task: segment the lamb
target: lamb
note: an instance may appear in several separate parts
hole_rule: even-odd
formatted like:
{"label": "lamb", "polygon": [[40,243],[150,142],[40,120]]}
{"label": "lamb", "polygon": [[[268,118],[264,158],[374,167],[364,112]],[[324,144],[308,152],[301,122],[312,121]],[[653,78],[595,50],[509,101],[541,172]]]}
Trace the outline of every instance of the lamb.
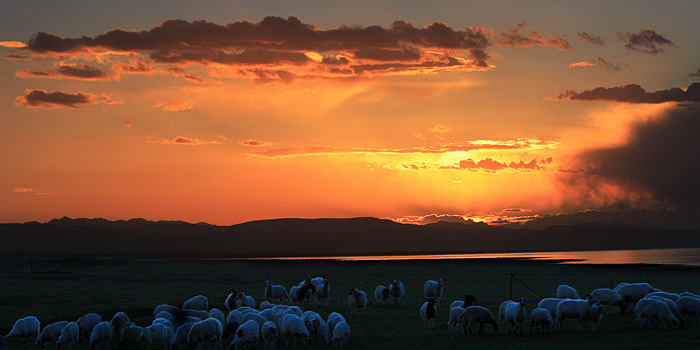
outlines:
{"label": "lamb", "polygon": [[[216,318],[210,318],[205,320],[195,323],[190,330],[188,334],[187,341],[188,346],[192,348],[196,348],[202,344],[206,344],[214,346],[217,348],[221,348],[223,326]],[[256,328],[258,327],[256,323]]]}
{"label": "lamb", "polygon": [[519,302],[514,302],[507,304],[505,312],[505,318],[510,327],[510,330],[516,335],[522,336],[522,324],[524,320],[526,311],[525,306],[525,300],[526,299],[522,298],[517,301]]}
{"label": "lamb", "polygon": [[118,339],[121,335],[122,331],[126,326],[129,321],[127,314],[123,312],[117,312],[113,317],[110,322],[112,326],[113,332],[113,338]]}
{"label": "lamb", "polygon": [[377,305],[379,306],[383,305],[390,296],[389,290],[390,289],[386,287],[381,285],[375,288],[375,300]]}
{"label": "lamb", "polygon": [[[498,332],[498,325],[496,320],[492,313],[486,308],[479,306],[468,306],[458,317],[459,321],[463,326],[463,334],[467,329],[469,334],[474,335],[472,328],[475,323],[479,324],[478,334],[484,334],[483,327],[484,324],[490,324],[493,328],[495,332]],[[454,309],[458,310],[459,306]]]}
{"label": "lamb", "polygon": [[227,349],[232,350],[236,350],[244,348],[255,349],[258,340],[260,336],[260,326],[254,321],[250,320],[241,325],[238,329],[234,338]]}
{"label": "lamb", "polygon": [[556,298],[561,299],[580,299],[580,297],[576,290],[574,288],[567,285],[559,285],[556,292]]}
{"label": "lamb", "polygon": [[273,300],[277,299],[281,301],[285,300],[290,301],[289,295],[285,287],[281,285],[273,285],[271,281],[267,279],[265,290],[264,289],[265,300]]}
{"label": "lamb", "polygon": [[426,281],[424,285],[424,295],[425,299],[434,299],[436,302],[436,306],[439,307],[439,300],[443,292],[444,283],[442,279],[438,279],[437,281],[431,280]]}
{"label": "lamb", "polygon": [[557,317],[557,308],[558,304],[564,299],[552,298],[546,298],[538,302],[537,307],[540,308],[544,308],[548,310],[553,318],[554,319],[558,318]]}
{"label": "lamb", "polygon": [[447,324],[449,333],[450,332],[456,332],[456,327],[460,322],[460,317],[462,313],[465,309],[460,306],[456,306],[450,309],[450,310],[448,322]]}
{"label": "lamb", "polygon": [[614,289],[621,297],[625,303],[635,303],[643,298],[648,294],[657,291],[650,284],[646,283],[634,283],[632,284],[622,283]]}
{"label": "lamb", "polygon": [[327,318],[327,323],[331,332],[332,333],[336,325],[341,322],[345,322],[346,321],[344,317],[340,314],[336,312],[332,312]]}
{"label": "lamb", "polygon": [[36,344],[39,345],[45,346],[48,344],[55,344],[60,336],[62,330],[68,323],[68,321],[60,321],[58,322],[52,323],[44,327],[36,340]]}
{"label": "lamb", "polygon": [[357,289],[358,288],[353,288],[347,293],[348,297],[348,305],[351,311],[351,316],[361,316],[364,312],[367,306],[368,302],[366,293]]}
{"label": "lamb", "polygon": [[183,305],[182,309],[207,311],[209,309],[208,298],[202,295],[198,295],[186,301]]}
{"label": "lamb", "polygon": [[77,322],[80,332],[80,336],[79,338],[81,342],[88,342],[91,333],[94,326],[101,322],[101,316],[94,313],[90,313],[78,318]]}
{"label": "lamb", "polygon": [[40,323],[38,319],[34,316],[27,316],[16,321],[13,326],[12,330],[2,339],[5,341],[10,338],[24,338],[28,340],[32,343],[35,343],[40,333]]}
{"label": "lamb", "polygon": [[351,332],[349,325],[344,321],[342,321],[334,326],[332,334],[333,334],[331,342],[336,347],[340,347],[346,345]]}
{"label": "lamb", "polygon": [[170,350],[187,350],[187,338],[190,330],[195,323],[186,323],[176,329],[174,336],[170,345]]}
{"label": "lamb", "polygon": [[89,342],[91,350],[97,348],[99,345],[99,348],[109,347],[109,342],[111,341],[113,333],[113,328],[110,322],[104,321],[97,324],[93,329],[90,336]]}
{"label": "lamb", "polygon": [[323,279],[322,283],[315,288],[317,303],[320,307],[325,307],[328,300],[330,296],[330,287],[329,282],[327,279]]}
{"label": "lamb", "polygon": [[535,328],[538,335],[542,334],[549,335],[549,331],[553,325],[553,319],[551,313],[547,309],[543,308],[535,308],[531,313],[530,336]]}
{"label": "lamb", "polygon": [[393,298],[394,302],[394,306],[397,306],[401,299],[405,293],[405,290],[404,285],[401,281],[397,280],[393,280],[391,284],[389,286],[389,293]]}
{"label": "lamb", "polygon": [[676,303],[684,318],[694,320],[696,324],[700,324],[700,299],[697,299],[691,296],[681,296]]}
{"label": "lamb", "polygon": [[578,319],[578,329],[582,331],[584,323],[590,312],[593,305],[596,301],[594,297],[590,297],[585,300],[562,300],[557,306],[556,313],[557,317],[556,326],[560,330],[563,323],[567,318]]}
{"label": "lamb", "polygon": [[240,311],[236,310],[231,310],[233,311],[230,311],[226,319],[224,333],[226,334],[235,332],[239,326],[243,323],[242,319],[242,315]]}
{"label": "lamb", "polygon": [[426,328],[432,329],[435,328],[434,324],[434,320],[436,316],[437,311],[436,300],[431,298],[421,306],[420,311],[420,315],[423,320],[424,326]]}
{"label": "lamb", "polygon": [[637,316],[634,323],[639,323],[641,329],[643,329],[645,322],[659,321],[659,325],[660,329],[666,329],[666,322],[670,322],[676,330],[679,326],[679,321],[673,314],[668,306],[664,302],[652,299],[640,299],[635,307],[635,312]]}
{"label": "lamb", "polygon": [[595,298],[598,305],[617,306],[620,314],[624,314],[626,310],[627,305],[619,294],[619,293],[614,290],[605,288],[595,289],[590,295]]}
{"label": "lamb", "polygon": [[458,306],[464,308],[468,307],[473,305],[476,300],[474,296],[467,294],[468,295],[464,295],[463,300],[457,300],[453,301],[450,305],[450,309],[451,309]]}
{"label": "lamb", "polygon": [[289,339],[293,340],[294,347],[299,339],[302,343],[302,345],[307,345],[310,339],[310,334],[308,330],[305,326],[301,318],[294,314],[288,314],[281,319],[279,324],[280,332],[283,336],[285,340],[285,344],[289,347]]}
{"label": "lamb", "polygon": [[79,337],[80,331],[78,326],[76,322],[70,322],[62,329],[60,335],[56,344],[57,349],[61,350],[65,349],[69,349],[78,348]]}
{"label": "lamb", "polygon": [[271,321],[268,321],[261,327],[260,332],[262,338],[265,344],[265,349],[275,349],[278,337],[279,331],[275,323]]}

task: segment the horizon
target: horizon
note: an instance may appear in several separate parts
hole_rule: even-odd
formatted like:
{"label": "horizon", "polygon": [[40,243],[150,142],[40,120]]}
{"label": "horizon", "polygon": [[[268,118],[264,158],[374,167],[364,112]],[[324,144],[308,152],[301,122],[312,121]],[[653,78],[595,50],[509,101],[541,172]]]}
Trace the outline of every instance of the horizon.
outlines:
{"label": "horizon", "polygon": [[32,1],[0,4],[0,71],[4,128],[0,132],[0,158],[4,160],[0,180],[0,223],[46,222],[61,217],[118,220],[178,221],[226,226],[261,220],[370,217],[420,225],[441,221],[482,222],[493,226],[588,222],[637,224],[644,227],[700,229],[700,64],[698,2],[638,3],[631,10],[623,3],[562,1],[555,4],[447,1],[438,6],[426,1],[352,3],[310,0],[292,6],[282,0],[259,3],[201,3],[147,1],[87,6]]}

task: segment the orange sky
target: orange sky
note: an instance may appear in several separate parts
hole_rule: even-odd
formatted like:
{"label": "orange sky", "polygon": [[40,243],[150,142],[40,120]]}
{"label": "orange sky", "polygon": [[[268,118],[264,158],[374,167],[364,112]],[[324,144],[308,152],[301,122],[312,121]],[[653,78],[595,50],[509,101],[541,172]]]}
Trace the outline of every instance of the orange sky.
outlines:
{"label": "orange sky", "polygon": [[658,3],[641,4],[630,19],[608,16],[603,1],[580,9],[580,16],[562,22],[574,2],[518,11],[499,1],[459,18],[449,6],[418,15],[427,4],[415,3],[376,15],[373,6],[343,13],[323,5],[291,9],[272,1],[267,7],[237,5],[224,19],[220,8],[194,9],[179,3],[164,13],[146,9],[138,20],[101,14],[93,21],[70,23],[77,13],[56,14],[64,20],[46,20],[47,14],[0,5],[18,17],[0,29],[2,131],[0,139],[0,222],[46,221],[59,216],[119,219],[181,220],[226,225],[261,219],[372,216],[406,222],[426,222],[435,215],[490,221],[517,221],[551,214],[653,208],[697,209],[698,187],[693,183],[698,146],[697,117],[699,52],[695,1],[658,11]]}

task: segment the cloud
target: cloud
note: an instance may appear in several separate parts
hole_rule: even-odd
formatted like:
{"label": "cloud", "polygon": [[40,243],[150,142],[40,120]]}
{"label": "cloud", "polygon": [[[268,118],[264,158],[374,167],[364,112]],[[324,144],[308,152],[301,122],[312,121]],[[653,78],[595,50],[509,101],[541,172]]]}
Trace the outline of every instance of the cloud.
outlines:
{"label": "cloud", "polygon": [[123,125],[128,128],[132,128],[133,126],[133,124],[128,121],[124,122],[122,122]]}
{"label": "cloud", "polygon": [[696,106],[674,106],[662,112],[657,118],[635,124],[631,129],[629,140],[620,146],[594,149],[578,154],[569,170],[561,172],[559,179],[568,191],[571,201],[575,199],[593,208],[606,210],[611,208],[618,209],[665,207],[695,211],[700,210],[700,140],[700,112]]}
{"label": "cloud", "polygon": [[272,143],[268,141],[263,141],[252,139],[247,139],[249,140],[239,141],[239,143],[246,146],[257,147],[268,146],[272,145]]}
{"label": "cloud", "polygon": [[436,124],[432,129],[431,127],[430,132],[440,134],[444,134],[449,133],[453,130],[449,127],[445,126],[441,124]]}
{"label": "cloud", "polygon": [[45,108],[50,109],[62,107],[69,108],[78,108],[77,104],[96,104],[96,96],[92,94],[79,92],[74,94],[66,93],[58,91],[53,91],[48,93],[44,90],[33,90],[27,89],[24,96],[18,96],[15,100],[15,104],[19,106],[24,106],[32,108]]}
{"label": "cloud", "polygon": [[191,101],[185,101],[175,100],[173,101],[162,101],[157,103],[152,107],[159,108],[165,112],[178,112],[192,109],[193,106]]}
{"label": "cloud", "polygon": [[506,46],[517,48],[535,46],[535,45],[552,47],[557,49],[570,51],[572,48],[568,40],[559,36],[551,36],[545,39],[536,32],[529,29],[529,28],[525,20],[514,28],[509,28],[507,33],[498,33],[496,43],[497,45]]}
{"label": "cloud", "polygon": [[569,90],[559,94],[550,99],[559,100],[586,101],[613,101],[631,103],[653,103],[676,102],[700,102],[700,83],[693,83],[685,90],[678,88],[674,88],[652,92],[647,92],[640,86],[636,84],[630,84],[617,87],[608,88],[600,87],[579,93]]}
{"label": "cloud", "polygon": [[410,216],[401,218],[391,219],[394,221],[406,224],[410,224],[421,225],[431,224],[439,222],[454,222],[468,224],[472,224],[476,222],[470,218],[468,220],[464,215],[450,214],[429,214],[422,216]]}
{"label": "cloud", "polygon": [[689,74],[690,77],[700,77],[700,67],[697,71],[697,72]]}
{"label": "cloud", "polygon": [[[444,71],[469,71],[489,69],[491,56],[487,51],[494,43],[501,46],[522,47],[541,45],[567,50],[572,49],[566,39],[558,36],[542,37],[522,23],[507,33],[496,33],[493,29],[473,26],[462,29],[453,29],[437,21],[421,28],[400,20],[387,27],[375,26],[342,26],[326,30],[294,18],[267,17],[257,23],[242,21],[222,25],[204,21],[167,20],[148,30],[134,31],[117,28],[92,37],[63,38],[50,33],[38,32],[31,36],[25,47],[18,49],[36,56],[62,57],[69,55],[99,56],[108,63],[113,63],[112,71],[118,74],[153,74],[155,64],[180,67],[193,64],[233,66],[237,75],[263,81],[284,81],[304,77],[344,77],[398,74],[423,74]],[[134,62],[127,65],[117,61],[127,57]],[[195,83],[201,78],[183,74],[184,78],[192,78]]]}
{"label": "cloud", "polygon": [[109,104],[123,104],[124,102],[106,93],[102,93],[100,96],[100,99],[102,103]]}
{"label": "cloud", "polygon": [[251,155],[270,158],[283,157],[290,157],[331,154],[390,154],[399,155],[422,154],[441,154],[455,152],[465,152],[488,149],[495,150],[530,150],[556,147],[558,142],[554,141],[526,139],[500,141],[486,140],[469,141],[464,144],[449,144],[436,146],[390,149],[368,148],[347,148],[328,146],[310,146],[279,148],[274,148],[263,151],[249,153]]}
{"label": "cloud", "polygon": [[618,33],[618,35],[625,43],[625,47],[630,50],[642,53],[650,54],[654,54],[664,53],[664,47],[670,47],[674,46],[673,42],[654,31],[655,30],[642,28],[635,32],[623,31]]}
{"label": "cloud", "polygon": [[22,78],[64,78],[84,80],[109,80],[115,77],[98,68],[84,64],[80,65],[64,65],[60,64],[55,68],[43,71],[32,71],[27,69],[21,70],[16,72],[16,76]]}
{"label": "cloud", "polygon": [[25,43],[16,41],[0,41],[0,47],[13,48],[23,48],[27,46]]}
{"label": "cloud", "polygon": [[177,136],[172,139],[165,139],[165,138],[158,140],[152,140],[148,142],[157,144],[168,145],[172,144],[179,145],[188,145],[193,146],[197,145],[214,144],[220,144],[220,142],[216,140],[208,141],[203,141],[199,139],[190,137],[182,136]]}
{"label": "cloud", "polygon": [[[541,170],[544,168],[538,165],[538,161],[534,159],[528,162],[521,160],[517,163],[513,161],[509,163],[501,162],[488,158],[482,159],[477,162],[470,158],[468,159],[459,161],[458,165],[441,167],[441,169],[446,169],[469,170],[475,171],[480,170],[490,172],[494,172],[507,169],[522,170]],[[539,163],[544,164],[541,160]]]}
{"label": "cloud", "polygon": [[17,187],[12,190],[13,192],[20,193],[24,193],[38,195],[51,195],[52,193],[32,188],[27,188]]}
{"label": "cloud", "polygon": [[600,67],[612,72],[612,71],[616,72],[622,70],[623,64],[616,62],[615,63],[608,61],[598,55],[595,60],[578,62],[570,64],[568,68],[582,68],[591,67],[595,66]]}
{"label": "cloud", "polygon": [[586,32],[583,32],[576,34],[575,37],[576,38],[583,40],[595,45],[601,45],[601,46],[605,44],[605,41],[599,36],[594,34],[590,34]]}

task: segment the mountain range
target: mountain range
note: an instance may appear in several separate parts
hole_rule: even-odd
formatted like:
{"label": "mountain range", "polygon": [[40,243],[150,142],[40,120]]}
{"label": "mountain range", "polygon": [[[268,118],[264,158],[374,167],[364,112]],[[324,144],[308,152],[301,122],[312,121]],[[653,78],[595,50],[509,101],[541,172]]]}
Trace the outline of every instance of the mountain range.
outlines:
{"label": "mountain range", "polygon": [[140,219],[111,221],[104,219],[72,219],[65,217],[44,223],[0,224],[0,254],[43,255],[131,255],[155,257],[176,256],[243,258],[259,257],[420,254],[446,254],[500,252],[559,251],[679,248],[700,247],[700,231],[650,228],[627,224],[584,223],[573,225],[554,225],[543,229],[511,228],[472,223],[439,222],[422,226],[398,223],[388,220],[373,218],[322,219],[281,219],[254,221],[230,226],[219,226],[202,223],[194,224],[177,221],[151,221]]}

